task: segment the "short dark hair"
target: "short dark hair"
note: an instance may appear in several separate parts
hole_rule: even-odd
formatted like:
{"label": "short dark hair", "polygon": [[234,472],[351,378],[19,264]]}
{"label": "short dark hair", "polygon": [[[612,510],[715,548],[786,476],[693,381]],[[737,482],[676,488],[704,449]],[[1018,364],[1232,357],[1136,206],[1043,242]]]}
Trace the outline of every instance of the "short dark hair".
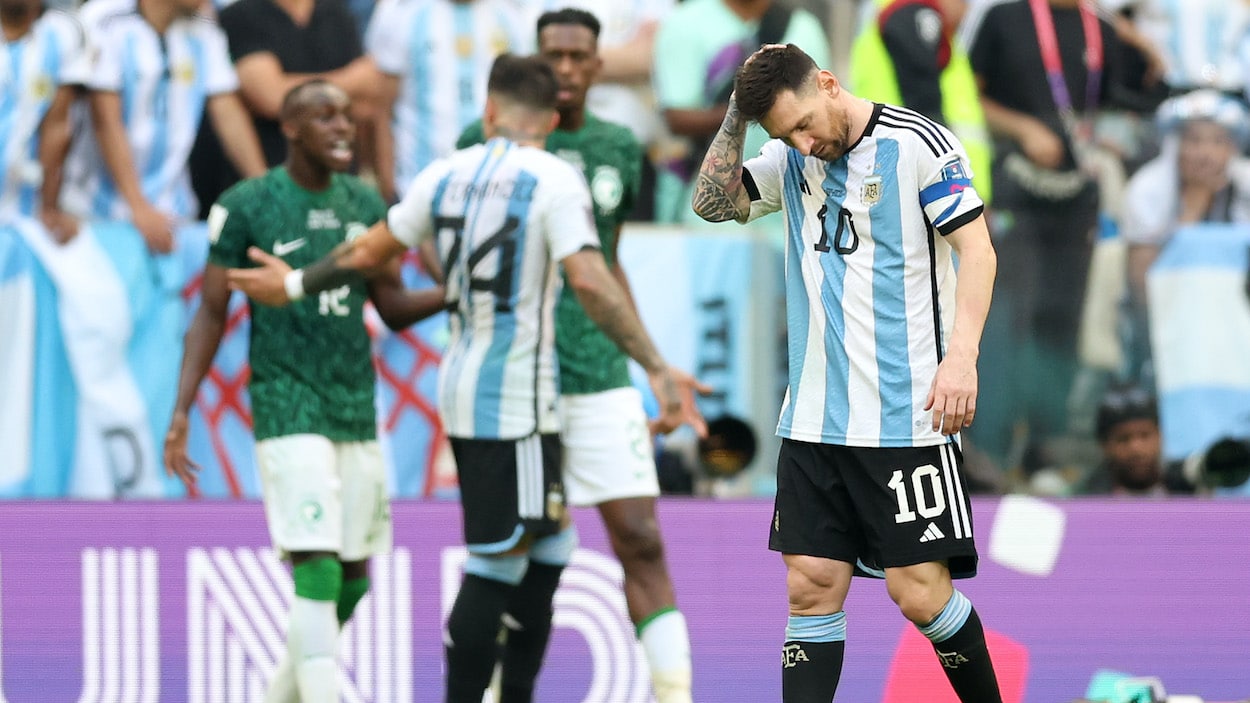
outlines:
{"label": "short dark hair", "polygon": [[279,121],[286,121],[294,118],[303,105],[307,93],[315,88],[334,85],[323,78],[313,78],[304,81],[289,89],[283,98],[279,112]]}
{"label": "short dark hair", "polygon": [[511,102],[536,110],[553,110],[556,106],[558,83],[552,68],[542,58],[531,56],[520,56],[504,53],[495,59],[489,75],[487,90],[489,94],[501,97]]}
{"label": "short dark hair", "polygon": [[585,10],[567,7],[562,9],[546,12],[538,18],[536,30],[539,35],[548,25],[577,25],[589,29],[597,40],[601,31],[601,24],[595,15]]}
{"label": "short dark hair", "polygon": [[1148,390],[1136,385],[1117,385],[1106,391],[1101,400],[1097,411],[1095,431],[1098,441],[1105,441],[1116,427],[1125,422],[1143,419],[1158,423],[1158,410],[1155,396]]}
{"label": "short dark hair", "polygon": [[760,54],[739,70],[735,80],[735,100],[741,116],[747,120],[757,122],[771,110],[779,93],[787,89],[796,93],[802,92],[810,77],[818,68],[813,59],[793,43],[769,50]]}

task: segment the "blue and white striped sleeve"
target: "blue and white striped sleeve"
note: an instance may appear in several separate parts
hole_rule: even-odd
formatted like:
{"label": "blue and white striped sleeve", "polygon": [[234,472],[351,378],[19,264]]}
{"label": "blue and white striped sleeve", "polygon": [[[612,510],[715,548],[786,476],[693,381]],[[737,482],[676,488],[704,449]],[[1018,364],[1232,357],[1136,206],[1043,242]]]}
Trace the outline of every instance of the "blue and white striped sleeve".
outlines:
{"label": "blue and white striped sleeve", "polygon": [[917,149],[918,175],[920,204],[932,225],[943,235],[948,235],[981,215],[984,209],[984,203],[972,184],[972,171],[966,151],[949,130],[939,127],[951,148],[938,151],[936,155],[928,149]]}

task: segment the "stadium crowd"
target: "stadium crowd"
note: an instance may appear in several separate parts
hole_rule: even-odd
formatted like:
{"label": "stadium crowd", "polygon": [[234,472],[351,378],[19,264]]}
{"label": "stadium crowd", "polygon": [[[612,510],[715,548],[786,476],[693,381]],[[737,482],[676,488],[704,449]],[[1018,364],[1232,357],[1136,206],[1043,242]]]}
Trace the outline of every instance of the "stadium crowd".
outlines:
{"label": "stadium crowd", "polygon": [[[693,175],[723,118],[737,66],[762,43],[796,43],[822,66],[832,66],[856,94],[908,107],[952,128],[967,147],[999,259],[999,275],[980,357],[980,420],[963,434],[971,479],[979,490],[1069,494],[1100,490],[1106,429],[1095,420],[1105,389],[1131,384],[1156,397],[1165,427],[1157,452],[1182,460],[1168,443],[1168,402],[1187,388],[1167,350],[1189,310],[1151,305],[1175,297],[1177,283],[1157,273],[1175,233],[1195,225],[1233,226],[1250,222],[1250,112],[1250,3],[1234,0],[972,0],[859,0],[853,13],[841,2],[765,0],[576,0],[600,19],[603,67],[587,101],[592,114],[627,127],[646,153],[628,220],[701,228],[689,205]],[[300,0],[89,0],[85,3],[2,0],[4,165],[0,177],[1,236],[20,238],[52,272],[65,306],[90,312],[62,315],[67,334],[90,334],[102,287],[126,282],[83,281],[83,273],[108,268],[85,223],[128,221],[147,248],[156,278],[182,224],[213,218],[209,207],[230,184],[284,162],[286,143],[277,120],[283,94],[312,77],[323,79],[349,94],[358,131],[355,170],[394,203],[423,167],[452,151],[461,132],[482,114],[488,69],[498,53],[533,53],[537,15],[570,4],[553,0]],[[81,394],[97,386],[96,416],[116,416],[117,398],[133,393],[98,363],[70,359]],[[1192,301],[1204,318],[1240,320],[1248,316],[1244,294]],[[1235,440],[1250,434],[1239,417],[1210,420],[1201,445],[1182,451],[1199,457],[1223,433]],[[716,472],[704,454],[669,463],[699,475],[672,485],[705,485]],[[619,198],[625,184],[606,172],[589,183],[596,204]],[[745,151],[757,154],[767,135],[756,124],[747,134]],[[781,248],[777,217],[766,233]]]}

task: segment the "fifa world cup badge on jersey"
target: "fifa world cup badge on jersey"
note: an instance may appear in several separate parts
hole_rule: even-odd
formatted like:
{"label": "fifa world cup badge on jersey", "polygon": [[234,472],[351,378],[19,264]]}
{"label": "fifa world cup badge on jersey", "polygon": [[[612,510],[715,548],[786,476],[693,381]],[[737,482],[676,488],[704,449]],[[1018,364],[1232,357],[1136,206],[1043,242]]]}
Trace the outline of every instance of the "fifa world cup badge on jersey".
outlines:
{"label": "fifa world cup badge on jersey", "polygon": [[883,179],[880,175],[872,175],[864,179],[861,199],[863,203],[870,206],[875,204],[880,201],[882,193]]}
{"label": "fifa world cup badge on jersey", "polygon": [[606,214],[612,214],[620,203],[623,196],[623,183],[619,171],[616,167],[608,165],[601,165],[596,168],[590,184],[592,196],[597,206]]}
{"label": "fifa world cup badge on jersey", "polygon": [[945,164],[942,170],[943,180],[967,179],[967,176],[958,158]]}

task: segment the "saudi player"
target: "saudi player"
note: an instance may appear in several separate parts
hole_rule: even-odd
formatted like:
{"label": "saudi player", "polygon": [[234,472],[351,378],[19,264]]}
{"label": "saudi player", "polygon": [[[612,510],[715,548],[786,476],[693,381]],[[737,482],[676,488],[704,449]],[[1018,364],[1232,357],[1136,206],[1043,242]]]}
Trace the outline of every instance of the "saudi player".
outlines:
{"label": "saudi player", "polygon": [[[250,392],[266,518],[273,543],[292,562],[295,592],[288,628],[288,649],[266,698],[268,702],[338,703],[337,632],[368,589],[368,558],[391,548],[391,524],[383,460],[376,440],[375,375],[362,311],[367,296],[372,299],[386,324],[398,330],[442,308],[441,290],[407,293],[393,268],[366,284],[359,278],[285,309],[251,305]],[[193,486],[196,467],[186,455],[188,415],[197,390],[215,355],[225,327],[229,295],[226,267],[247,265],[246,249],[258,246],[296,265],[314,261],[344,241],[360,235],[386,214],[381,196],[346,171],[352,162],[354,129],[345,92],[317,79],[293,88],[284,99],[279,119],[289,147],[286,164],[228,189],[213,207],[209,217],[210,255],[204,274],[201,304],[188,330],[174,415],[165,441],[165,466]]]}
{"label": "saudi player", "polygon": [[[492,66],[483,121],[487,142],[430,164],[414,181],[385,221],[304,270],[295,270],[262,251],[251,252],[265,267],[230,271],[230,283],[257,299],[276,304],[332,288],[358,271],[371,269],[406,249],[434,239],[445,272],[447,305],[451,312],[451,340],[440,367],[439,412],[457,461],[468,551],[464,580],[447,621],[447,703],[480,703],[498,658],[496,639],[505,611],[527,631],[549,631],[556,577],[576,548],[576,533],[565,512],[558,433],[554,313],[559,263],[591,319],[647,372],[663,411],[655,429],[666,432],[694,416],[690,376],[668,368],[644,330],[627,296],[606,267],[593,226],[589,194],[578,170],[541,149],[556,122],[557,81],[550,67],[540,59],[502,55]],[[523,662],[536,676],[543,651]],[[531,569],[545,573],[541,579],[526,578]]]}
{"label": "saudi player", "polygon": [[[562,410],[561,436],[564,447],[563,473],[568,504],[575,506],[597,506],[623,568],[626,604],[647,658],[658,703],[688,703],[691,699],[691,655],[685,619],[677,609],[655,514],[655,499],[660,492],[640,393],[631,386],[626,357],[584,312],[572,287],[565,286],[556,307],[556,330]],[[556,100],[560,123],[547,139],[546,149],[579,168],[590,185],[599,242],[612,274],[628,295],[629,283],[617,257],[621,228],[638,194],[643,152],[628,128],[598,119],[586,110],[586,96],[602,64],[598,52],[599,22],[595,16],[577,8],[544,13],[537,21],[538,55],[550,63],[561,86]],[[532,697],[534,668],[523,664],[535,650],[541,651],[550,633],[525,630],[510,618],[501,677],[501,703],[528,703]],[[482,141],[481,124],[472,125],[460,138],[461,147]],[[558,574],[542,575],[531,569],[526,578],[556,578]]]}
{"label": "saudi player", "polygon": [[[726,117],[703,162],[692,204],[707,221],[748,221],[781,209],[787,226],[786,290],[790,357],[789,385],[777,431],[782,438],[770,548],[784,554],[790,611],[783,650],[782,695],[783,703],[828,703],[834,696],[841,670],[847,626],[843,606],[855,570],[885,578],[891,599],[932,643],[954,691],[964,703],[1002,703],[979,616],[951,579],[975,575],[977,559],[956,434],[974,420],[979,346],[997,263],[964,150],[950,131],[915,112],[854,97],[796,45],[767,45],[752,55],[740,71]],[[743,142],[747,121],[757,121],[774,139],[744,165]],[[958,284],[953,259],[959,257]]]}

